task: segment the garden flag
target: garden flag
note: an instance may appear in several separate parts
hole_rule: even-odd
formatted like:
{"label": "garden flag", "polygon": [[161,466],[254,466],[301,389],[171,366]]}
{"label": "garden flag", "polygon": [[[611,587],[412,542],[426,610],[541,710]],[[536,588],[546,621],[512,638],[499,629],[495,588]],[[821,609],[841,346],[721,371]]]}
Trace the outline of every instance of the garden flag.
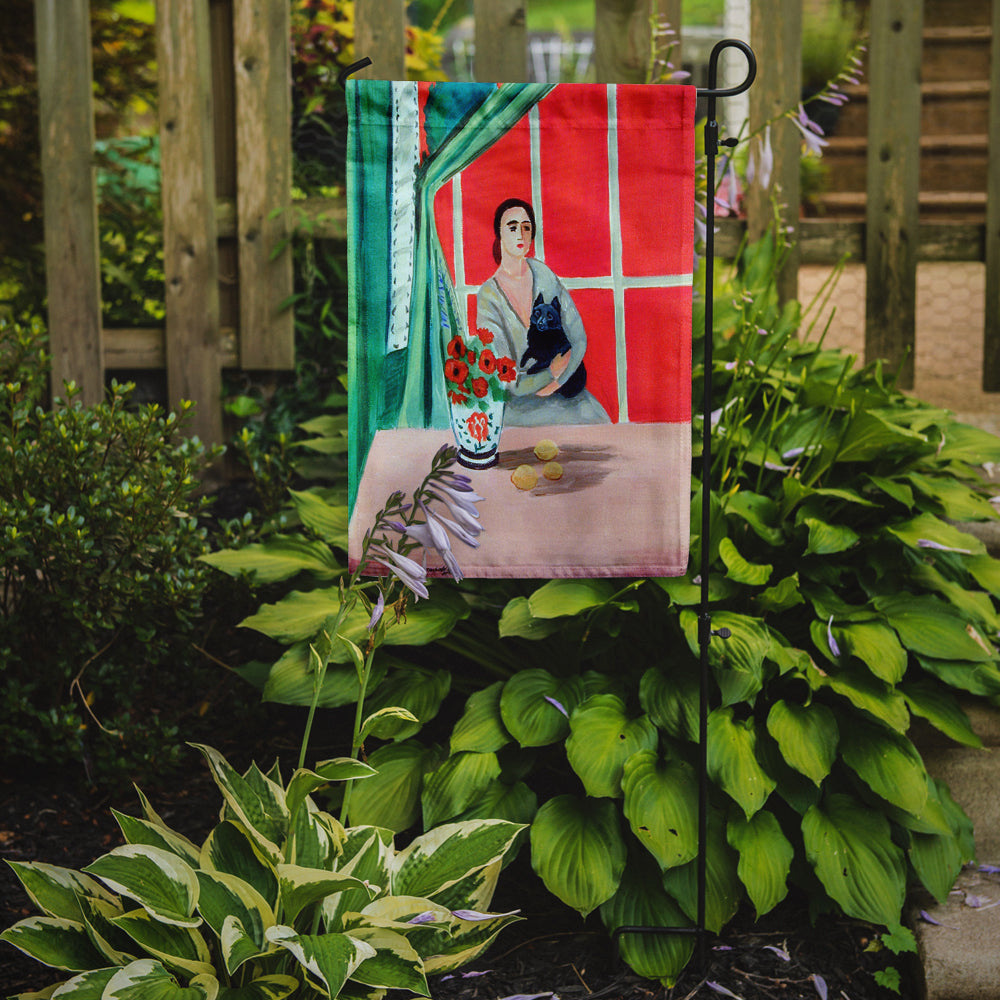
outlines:
{"label": "garden flag", "polygon": [[[418,486],[440,446],[451,443],[478,496],[479,547],[456,550],[464,575],[482,577],[594,577],[683,575],[687,570],[691,493],[691,321],[694,209],[694,88],[677,86],[421,83],[349,80],[346,88],[350,119],[348,163],[350,556],[356,566],[364,535],[392,492]],[[429,572],[439,569],[433,551],[425,556]]]}

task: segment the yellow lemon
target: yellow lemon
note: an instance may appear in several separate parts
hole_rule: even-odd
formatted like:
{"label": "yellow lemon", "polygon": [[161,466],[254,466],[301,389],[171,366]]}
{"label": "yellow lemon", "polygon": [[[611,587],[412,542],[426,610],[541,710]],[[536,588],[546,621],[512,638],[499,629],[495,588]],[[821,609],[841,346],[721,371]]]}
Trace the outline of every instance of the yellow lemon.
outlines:
{"label": "yellow lemon", "polygon": [[558,455],[559,451],[558,447],[555,442],[549,439],[543,439],[537,443],[534,449],[534,453],[538,459],[544,462],[550,461]]}
{"label": "yellow lemon", "polygon": [[530,465],[522,464],[515,469],[511,477],[511,481],[518,489],[528,491],[535,487],[538,481],[538,476],[536,472]]}
{"label": "yellow lemon", "polygon": [[563,469],[559,462],[549,461],[544,466],[542,472],[543,476],[549,480],[557,480],[561,478],[563,474]]}

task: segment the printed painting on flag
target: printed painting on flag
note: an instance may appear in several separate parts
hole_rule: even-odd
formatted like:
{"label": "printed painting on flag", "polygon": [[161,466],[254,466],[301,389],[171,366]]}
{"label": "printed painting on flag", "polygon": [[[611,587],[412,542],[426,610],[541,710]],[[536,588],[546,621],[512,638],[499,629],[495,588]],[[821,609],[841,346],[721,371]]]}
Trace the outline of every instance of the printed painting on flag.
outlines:
{"label": "printed painting on flag", "polygon": [[356,561],[365,530],[390,493],[419,482],[441,444],[453,443],[478,495],[482,532],[478,549],[459,552],[465,575],[527,577],[678,575],[686,571],[690,513],[691,316],[694,200],[694,89],[670,86],[409,83],[349,81],[350,451],[350,556]]}

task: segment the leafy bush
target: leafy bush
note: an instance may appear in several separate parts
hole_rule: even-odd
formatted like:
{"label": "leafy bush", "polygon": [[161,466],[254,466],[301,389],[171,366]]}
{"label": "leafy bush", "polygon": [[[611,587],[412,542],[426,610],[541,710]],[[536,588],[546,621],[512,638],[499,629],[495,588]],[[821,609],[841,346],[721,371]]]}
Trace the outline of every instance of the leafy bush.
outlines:
{"label": "leafy bush", "polygon": [[296,770],[285,786],[276,766],[265,774],[254,764],[241,776],[216,750],[201,746],[225,803],[221,818],[201,846],[166,826],[142,794],[143,819],[114,813],[127,841],[79,872],[46,864],[14,862],[11,866],[41,913],[5,930],[0,937],[45,964],[75,975],[58,989],[64,996],[188,996],[229,1000],[295,997],[379,997],[396,988],[429,997],[426,974],[450,971],[474,959],[517,914],[487,912],[504,856],[521,830],[517,825],[500,821],[448,824],[398,850],[389,830],[361,826],[347,829],[313,802],[311,795],[329,782],[368,779],[373,769],[353,758],[339,758]]}
{"label": "leafy bush", "polygon": [[[5,759],[62,764],[82,758],[88,766],[109,773],[148,756],[176,752],[176,731],[156,712],[154,678],[164,683],[191,664],[187,640],[196,626],[208,574],[196,558],[207,550],[206,533],[197,520],[206,502],[194,499],[199,475],[209,456],[202,444],[184,433],[189,404],[176,415],[152,406],[129,409],[130,386],[113,384],[106,402],[83,407],[74,386],[48,410],[42,407],[46,359],[40,351],[41,326],[0,322],[0,358],[3,384],[0,402],[0,532],[0,668],[4,676],[0,730]],[[142,691],[148,702],[132,704]]]}
{"label": "leafy bush", "polygon": [[[700,566],[702,544],[709,544],[712,626],[732,632],[709,646],[707,926],[717,932],[745,902],[762,915],[795,887],[807,892],[815,912],[832,909],[887,927],[904,940],[899,916],[908,884],[918,882],[942,899],[973,850],[970,822],[942,784],[929,777],[908,733],[912,717],[922,717],[961,745],[979,745],[956,695],[999,696],[1000,564],[959,523],[996,517],[976,466],[1000,459],[1000,441],[896,390],[878,362],[856,369],[851,358],[797,335],[805,322],[797,302],[779,308],[773,281],[783,251],[769,238],[749,248],[716,291],[710,538],[701,539],[700,416],[695,417],[692,566]],[[532,863],[551,892],[584,915],[597,909],[609,929],[637,924],[690,925],[696,918],[700,579],[693,568],[685,578],[626,581],[551,581],[531,590],[518,583],[473,582],[445,601],[417,605],[394,638],[404,644],[430,642],[449,658],[447,673],[400,662],[372,681],[369,701],[404,707],[424,724],[434,717],[452,684],[473,691],[447,741],[448,753],[416,738],[421,725],[403,725],[367,757],[380,773],[354,790],[350,818],[398,830],[487,816],[531,823]],[[243,554],[267,580],[289,580],[295,589],[245,622],[290,646],[279,662],[256,673],[267,699],[304,704],[311,693],[308,639],[319,627],[324,593],[336,575],[347,512],[298,494],[293,499],[312,542],[288,533]],[[692,952],[690,937],[625,936],[622,952],[637,972],[670,982]],[[358,687],[348,658],[325,679],[324,704],[350,704]],[[495,617],[499,606],[499,642],[483,642]]]}

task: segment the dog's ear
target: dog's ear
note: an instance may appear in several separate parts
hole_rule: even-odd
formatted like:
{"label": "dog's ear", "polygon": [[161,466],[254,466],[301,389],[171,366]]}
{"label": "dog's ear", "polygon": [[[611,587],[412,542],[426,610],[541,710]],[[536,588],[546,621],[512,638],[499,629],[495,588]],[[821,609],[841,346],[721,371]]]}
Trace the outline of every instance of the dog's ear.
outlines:
{"label": "dog's ear", "polygon": [[551,304],[557,314],[561,315],[561,306],[558,297],[553,299]]}
{"label": "dog's ear", "polygon": [[540,305],[544,304],[544,301],[542,293],[539,293],[535,300],[534,305],[536,307]]}

